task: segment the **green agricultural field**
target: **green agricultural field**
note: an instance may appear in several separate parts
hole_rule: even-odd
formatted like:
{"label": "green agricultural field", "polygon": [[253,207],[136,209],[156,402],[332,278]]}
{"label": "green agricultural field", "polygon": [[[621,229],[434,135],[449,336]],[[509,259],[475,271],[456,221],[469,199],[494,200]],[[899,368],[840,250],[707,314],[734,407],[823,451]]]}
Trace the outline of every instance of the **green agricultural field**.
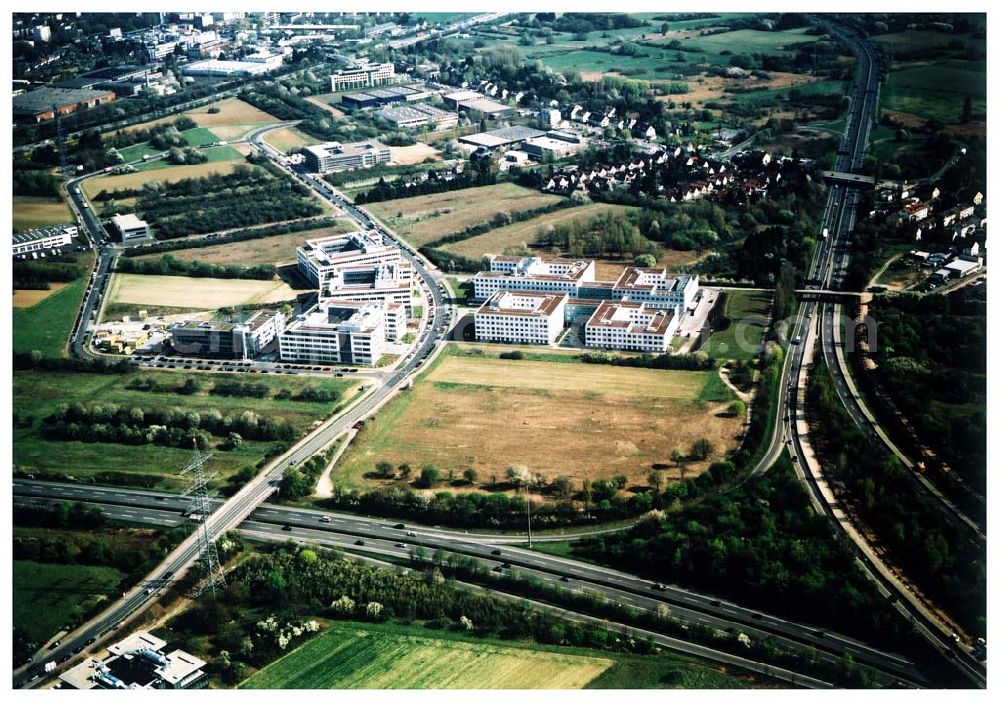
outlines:
{"label": "green agricultural field", "polygon": [[772,295],[768,292],[729,291],[725,307],[724,315],[729,321],[728,326],[711,334],[708,341],[701,349],[713,357],[742,360],[754,358],[759,351],[765,327],[756,321],[768,318],[770,311]]}
{"label": "green agricultural field", "polygon": [[476,638],[412,625],[339,622],[323,633],[250,677],[239,686],[243,689],[266,689],[349,688],[526,689],[745,688],[753,685],[750,681],[728,674],[698,660],[670,653],[648,656],[612,654],[574,647],[561,647]]}
{"label": "green agricultural field", "polygon": [[442,250],[470,258],[477,258],[489,253],[496,254],[504,254],[509,250],[530,251],[540,232],[548,226],[582,220],[588,220],[600,215],[610,212],[621,214],[635,209],[631,207],[600,203],[565,208],[524,221],[518,222],[491,230],[481,235],[443,246]]}
{"label": "green agricultural field", "polygon": [[954,123],[960,120],[966,95],[972,98],[972,112],[983,114],[986,109],[986,72],[985,61],[945,61],[926,65],[916,65],[912,67],[890,72],[888,80],[882,92],[881,107],[885,110],[907,113],[945,123]]}
{"label": "green agricultural field", "polygon": [[803,96],[816,95],[828,95],[845,94],[845,83],[840,81],[822,80],[791,86],[732,94],[727,96],[734,104],[742,104],[758,102],[767,99],[785,99],[791,90],[798,90]]}
{"label": "green agricultural field", "polygon": [[53,198],[26,196],[13,196],[12,205],[12,228],[16,231],[74,222],[74,218],[67,204],[60,198]]}
{"label": "green agricultural field", "polygon": [[240,687],[246,689],[416,689],[525,689],[529,688],[576,689],[586,685],[614,664],[613,659],[504,645],[493,641],[459,638],[452,634],[385,625],[366,625],[360,626],[336,625],[244,681]]}
{"label": "green agricultural field", "polygon": [[43,645],[66,625],[77,623],[82,616],[101,601],[109,597],[117,596],[117,589],[126,575],[114,568],[92,566],[40,563],[32,561],[14,560],[13,565],[13,625],[25,629],[33,643]]}
{"label": "green agricultural field", "polygon": [[[628,477],[630,485],[642,485],[652,463],[664,461],[674,448],[688,448],[697,439],[707,437],[718,451],[714,460],[733,447],[740,423],[723,412],[732,394],[722,387],[716,371],[667,371],[581,363],[552,349],[538,348],[534,351],[545,359],[502,360],[495,357],[453,354],[460,350],[471,350],[473,346],[451,344],[411,388],[387,404],[354,440],[334,472],[334,481],[346,487],[379,487],[384,481],[366,476],[380,459],[417,468],[429,463],[444,470],[474,468],[482,478],[501,477],[510,465],[524,465],[550,480],[565,474],[576,484],[621,473]],[[481,344],[488,356],[493,354],[494,346]]]}
{"label": "green agricultural field", "polygon": [[[190,450],[150,445],[130,445],[73,441],[47,440],[40,435],[42,420],[62,404],[102,402],[127,407],[140,407],[146,410],[175,408],[196,412],[216,409],[224,415],[238,416],[248,408],[265,417],[285,419],[303,435],[315,420],[323,419],[352,397],[359,385],[351,380],[258,376],[247,377],[247,381],[264,384],[269,388],[269,398],[228,397],[208,394],[215,381],[232,379],[230,375],[141,371],[123,375],[29,371],[17,371],[13,377],[13,396],[15,408],[27,421],[13,431],[13,464],[35,474],[60,473],[83,479],[106,471],[157,476],[157,485],[176,488],[182,482],[176,474],[190,459]],[[245,466],[257,463],[276,442],[245,442],[238,449],[227,451],[216,450],[208,465],[221,483]],[[163,384],[181,385],[189,376],[202,384],[201,391],[191,395],[131,390],[126,387],[132,380],[151,379]],[[325,403],[273,399],[275,391],[286,389],[294,395],[308,386],[341,393],[341,401]]]}
{"label": "green agricultural field", "polygon": [[727,50],[735,54],[759,53],[766,54],[782,54],[792,52],[795,44],[816,42],[816,37],[804,34],[811,27],[801,27],[782,31],[764,31],[744,29],[701,37],[697,36],[680,40],[683,47],[696,47],[710,54],[718,54]]}
{"label": "green agricultural field", "polygon": [[534,209],[558,202],[561,197],[545,194],[513,184],[507,183],[393,200],[369,204],[364,206],[414,246],[421,246],[447,235],[459,232],[470,226],[486,222],[499,213],[511,214],[522,211]]}
{"label": "green agricultural field", "polygon": [[93,254],[87,252],[79,261],[86,275],[31,307],[18,309],[13,312],[13,347],[15,351],[28,352],[36,350],[49,357],[59,357],[63,356],[82,298],[93,262]]}

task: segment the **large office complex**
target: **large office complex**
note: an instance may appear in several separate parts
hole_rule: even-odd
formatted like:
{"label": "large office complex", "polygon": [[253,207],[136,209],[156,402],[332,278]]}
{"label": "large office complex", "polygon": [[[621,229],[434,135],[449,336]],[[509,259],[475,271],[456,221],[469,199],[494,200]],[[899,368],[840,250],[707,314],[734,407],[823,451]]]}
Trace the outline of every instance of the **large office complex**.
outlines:
{"label": "large office complex", "polygon": [[[349,233],[307,240],[305,244],[297,249],[296,255],[299,272],[317,288],[323,288],[329,280],[335,276],[337,270],[352,267],[376,267],[380,265],[400,263],[403,258],[398,248],[384,242],[383,237],[376,232],[357,231]],[[339,282],[344,283],[343,276]]]}
{"label": "large office complex", "polygon": [[476,339],[486,342],[544,344],[553,344],[564,327],[565,309],[568,298],[566,293],[542,293],[531,291],[498,291],[479,307],[474,316]]}
{"label": "large office complex", "polygon": [[382,357],[386,337],[385,330],[386,307],[379,304],[344,301],[318,305],[296,318],[279,337],[279,351],[282,361],[327,364],[335,363],[373,365]]}
{"label": "large office complex", "polygon": [[631,267],[626,269],[615,283],[612,292],[612,298],[628,301],[644,301],[661,306],[678,306],[683,313],[692,308],[699,288],[698,277],[694,275],[672,275],[661,269],[637,268]]}
{"label": "large office complex", "polygon": [[360,168],[367,168],[390,161],[391,153],[388,147],[375,140],[370,140],[364,142],[344,144],[337,142],[333,142],[307,147],[303,151],[307,168],[312,172],[323,173]]}
{"label": "large office complex", "polygon": [[478,273],[473,279],[475,300],[485,300],[498,291],[515,290],[554,293],[567,293],[576,298],[582,284],[594,281],[596,263],[592,260],[546,259],[530,257],[490,256],[490,271]]}
{"label": "large office complex", "polygon": [[284,329],[286,321],[284,314],[273,310],[262,310],[256,312],[243,322],[192,321],[171,325],[169,329],[172,349],[179,354],[201,357],[248,360],[261,353]]}
{"label": "large office complex", "polygon": [[89,658],[59,676],[61,687],[76,690],[104,689],[113,690],[192,689],[204,686],[207,681],[206,662],[180,649],[165,654],[164,649],[167,642],[147,632],[137,632],[114,644],[108,648],[108,655],[105,659]]}
{"label": "large office complex", "polygon": [[395,82],[396,78],[394,65],[390,62],[350,68],[341,70],[330,76],[331,84],[331,91],[335,92],[373,86],[388,84]]}
{"label": "large office complex", "polygon": [[23,255],[33,255],[51,250],[55,250],[70,245],[72,240],[78,233],[78,226],[70,224],[54,226],[13,233],[13,242],[12,253],[15,257]]}
{"label": "large office complex", "polygon": [[[476,335],[481,341],[549,343],[570,319],[580,320],[581,314],[589,317],[584,327],[584,344],[595,347],[665,352],[682,316],[694,306],[699,286],[697,276],[669,274],[661,269],[628,267],[616,281],[599,281],[595,279],[595,264],[594,260],[548,259],[533,257],[489,256],[490,271],[479,272],[473,279],[473,299],[486,302],[476,314]],[[511,328],[508,310],[530,305],[527,295],[565,295],[570,301],[563,309],[568,316],[558,318],[558,329],[545,331],[548,339],[539,333],[539,322],[525,328],[526,321],[517,321],[518,327]],[[516,341],[497,336],[499,332],[516,333]],[[547,325],[556,326],[556,319],[548,319]],[[512,292],[519,295],[509,299],[503,298]],[[508,301],[517,305],[512,309]]]}
{"label": "large office complex", "polygon": [[619,302],[603,301],[587,321],[584,328],[584,344],[590,347],[664,353],[668,351],[671,339],[679,324],[676,307],[663,308],[652,306],[644,302]]}
{"label": "large office complex", "polygon": [[114,215],[110,221],[120,240],[122,243],[148,238],[150,235],[149,227],[146,221],[140,219],[133,214]]}
{"label": "large office complex", "polygon": [[386,304],[393,303],[403,306],[407,315],[412,314],[412,303],[413,269],[409,262],[397,261],[338,267],[330,274],[320,292],[320,300],[324,302],[347,301],[373,302]]}

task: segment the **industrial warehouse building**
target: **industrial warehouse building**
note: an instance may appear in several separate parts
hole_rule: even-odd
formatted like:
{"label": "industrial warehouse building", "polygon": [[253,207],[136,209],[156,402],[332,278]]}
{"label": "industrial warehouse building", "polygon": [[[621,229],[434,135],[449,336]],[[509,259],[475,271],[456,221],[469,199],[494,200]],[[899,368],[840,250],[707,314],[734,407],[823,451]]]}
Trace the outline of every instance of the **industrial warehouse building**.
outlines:
{"label": "industrial warehouse building", "polygon": [[213,321],[189,321],[172,325],[168,328],[171,346],[177,354],[211,358],[250,360],[260,354],[285,328],[286,320],[284,313],[273,310],[259,310],[243,321],[237,323]]}
{"label": "industrial warehouse building", "polygon": [[539,344],[552,344],[564,328],[565,308],[569,297],[564,293],[541,293],[530,291],[498,291],[479,307],[474,316],[476,339],[485,342]]}
{"label": "industrial warehouse building", "polygon": [[315,173],[323,173],[360,168],[369,168],[390,161],[391,153],[388,147],[375,140],[370,140],[365,142],[342,144],[338,142],[332,142],[319,145],[306,147],[303,151],[306,165],[308,170]]}
{"label": "industrial warehouse building", "polygon": [[473,91],[459,91],[443,96],[445,103],[476,118],[480,117],[495,118],[508,117],[513,115],[515,110],[508,106],[486,98],[480,93]]}
{"label": "industrial warehouse building", "polygon": [[[292,323],[279,337],[279,354],[282,361],[318,364],[352,364],[375,365],[383,355],[386,336],[385,318],[390,309],[379,304],[343,301],[331,304],[320,304],[295,319]],[[398,315],[399,309],[394,307],[392,315]],[[399,324],[396,320],[394,327],[399,330]]]}
{"label": "industrial warehouse building", "polygon": [[374,231],[370,232],[357,231],[354,232],[307,240],[303,246],[297,248],[296,255],[299,272],[314,286],[322,289],[331,278],[335,277],[337,270],[349,267],[376,267],[380,265],[400,263],[403,259],[399,248],[385,243],[381,235]]}
{"label": "industrial warehouse building", "polygon": [[372,108],[399,103],[420,101],[430,98],[431,94],[424,90],[413,86],[391,86],[393,87],[375,88],[360,92],[352,93],[341,96],[340,102],[345,108],[354,109]]}
{"label": "industrial warehouse building", "polygon": [[541,136],[525,140],[521,146],[522,150],[534,159],[541,161],[547,156],[557,159],[577,153],[585,146],[583,139],[575,134],[557,131],[550,131]]}
{"label": "industrial warehouse building", "polygon": [[111,218],[110,222],[122,243],[148,238],[150,234],[148,223],[140,219],[133,214],[126,214],[124,215],[116,215]]}
{"label": "industrial warehouse building", "polygon": [[394,83],[396,79],[394,64],[390,62],[343,69],[330,76],[331,84],[331,92],[336,92],[360,88]]}
{"label": "industrial warehouse building", "polygon": [[396,125],[397,128],[412,128],[427,125],[432,125],[437,129],[444,129],[458,125],[458,115],[429,104],[418,104],[389,107],[379,110],[375,115]]}
{"label": "industrial warehouse building", "polygon": [[61,115],[69,114],[81,109],[87,109],[116,100],[116,95],[113,91],[75,88],[62,88],[44,86],[14,97],[12,101],[14,119],[38,122],[54,119],[56,112]]}
{"label": "industrial warehouse building", "polygon": [[255,55],[245,57],[241,60],[229,60],[209,59],[188,64],[184,68],[184,75],[219,76],[251,76],[262,75],[280,68],[285,57],[279,53],[271,55]]}
{"label": "industrial warehouse building", "polygon": [[66,224],[55,226],[35,229],[22,232],[13,233],[13,256],[30,255],[50,250],[56,250],[71,244],[72,240],[78,233],[78,226],[71,224]]}
{"label": "industrial warehouse building", "polygon": [[512,126],[465,136],[459,138],[459,142],[465,144],[476,147],[484,147],[491,150],[503,148],[508,149],[518,147],[529,140],[544,136],[546,132],[523,126]]}
{"label": "industrial warehouse building", "polygon": [[676,307],[664,308],[650,306],[645,303],[604,301],[596,309],[584,326],[584,344],[589,347],[661,353],[667,352],[670,346],[670,342],[678,327],[679,323]]}
{"label": "industrial warehouse building", "polygon": [[147,632],[136,632],[108,648],[108,656],[104,659],[90,658],[59,676],[62,688],[81,690],[102,689],[113,690],[193,689],[203,687],[207,683],[206,662],[180,649],[164,654],[164,648],[167,642]]}

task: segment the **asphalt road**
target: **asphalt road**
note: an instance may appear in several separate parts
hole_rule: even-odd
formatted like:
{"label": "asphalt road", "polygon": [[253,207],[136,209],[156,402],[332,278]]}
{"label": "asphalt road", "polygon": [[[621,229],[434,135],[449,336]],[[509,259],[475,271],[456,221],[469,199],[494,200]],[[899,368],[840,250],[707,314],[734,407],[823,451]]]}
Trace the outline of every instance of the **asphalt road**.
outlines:
{"label": "asphalt road", "polygon": [[[978,686],[985,686],[985,667],[973,657],[969,646],[956,644],[950,632],[940,621],[928,617],[920,598],[894,577],[889,569],[858,543],[856,554],[867,575],[876,583],[881,594],[891,600],[898,611],[929,641],[932,646]],[[878,103],[879,92],[877,55],[869,43],[824,20],[820,24],[852,49],[859,59],[858,78],[853,92],[843,139],[835,167],[836,171],[855,171],[861,168]],[[824,223],[830,234],[818,249],[810,270],[810,281],[816,289],[838,289],[849,260],[850,237],[856,219],[859,194],[855,189],[838,184],[831,187]],[[796,471],[805,481],[814,505],[841,532],[857,543],[858,531],[847,531],[844,525],[850,520],[826,499],[805,463],[797,403],[804,397],[800,386],[803,357],[806,353],[806,345],[792,345],[785,368],[796,371],[795,377],[781,380],[784,402],[778,410],[786,422],[784,434],[789,441]],[[805,331],[801,324],[817,313],[820,317],[819,337],[827,365],[836,380],[839,376],[838,392],[849,413],[867,431],[871,430],[870,420],[865,417],[852,393],[842,393],[847,386],[840,359],[835,352],[834,326],[838,325],[834,303],[803,301],[797,317],[796,331]],[[808,346],[812,344],[814,336],[804,336]]]}
{"label": "asphalt road", "polygon": [[[840,659],[845,653],[889,677],[920,685],[924,681],[908,659],[872,648],[850,637],[784,619],[672,585],[656,585],[638,576],[568,558],[547,555],[522,548],[525,537],[507,534],[472,533],[349,514],[264,504],[239,526],[240,531],[258,531],[267,526],[288,538],[314,539],[335,537],[339,547],[349,550],[400,549],[407,558],[419,545],[430,553],[437,550],[470,556],[494,568],[505,561],[521,571],[537,571],[554,580],[570,579],[570,586],[600,592],[628,606],[655,610],[660,605],[667,605],[673,617],[727,631],[738,630],[756,638],[767,636],[796,651],[814,649],[826,658]],[[55,483],[17,479],[13,488],[18,501],[81,501],[98,504],[109,517],[137,523],[172,526],[182,521],[181,515],[189,502],[176,495],[149,491]],[[575,536],[560,535],[538,539],[564,540]],[[358,548],[357,540],[365,541],[364,549]],[[580,532],[576,537],[595,532]]]}

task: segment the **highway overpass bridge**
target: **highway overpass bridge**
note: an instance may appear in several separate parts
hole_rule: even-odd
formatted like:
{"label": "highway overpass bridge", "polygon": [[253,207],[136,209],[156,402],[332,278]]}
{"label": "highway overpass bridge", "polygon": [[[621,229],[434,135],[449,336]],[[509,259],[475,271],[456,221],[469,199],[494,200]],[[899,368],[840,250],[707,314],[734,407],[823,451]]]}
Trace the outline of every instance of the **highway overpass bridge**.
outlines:
{"label": "highway overpass bridge", "polygon": [[855,186],[863,184],[873,186],[875,185],[874,177],[848,172],[819,170],[817,174],[824,179],[828,181],[832,181]]}

